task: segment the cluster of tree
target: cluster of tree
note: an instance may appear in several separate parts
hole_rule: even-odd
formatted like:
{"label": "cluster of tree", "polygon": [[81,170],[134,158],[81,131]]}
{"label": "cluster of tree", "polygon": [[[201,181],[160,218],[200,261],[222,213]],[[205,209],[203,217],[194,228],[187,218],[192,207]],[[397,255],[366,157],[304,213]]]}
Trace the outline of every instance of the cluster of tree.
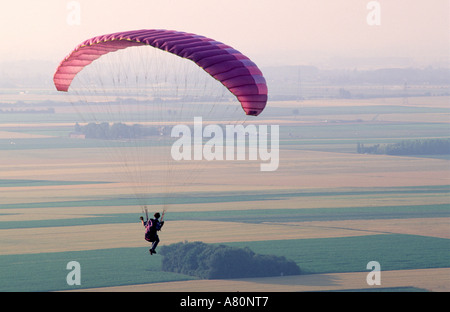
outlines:
{"label": "cluster of tree", "polygon": [[264,255],[256,254],[248,248],[239,248],[222,245],[214,245],[201,242],[181,242],[175,244],[167,245],[161,247],[161,254],[163,255],[162,268],[165,271],[180,273],[199,277],[203,279],[225,279],[230,278],[261,277],[287,275],[296,275],[300,274],[300,269],[295,262],[288,260],[284,257],[279,257],[271,255]]}
{"label": "cluster of tree", "polygon": [[154,135],[160,135],[164,134],[164,129],[160,129],[157,127],[145,127],[138,124],[128,125],[121,123],[115,123],[111,125],[106,122],[101,123],[90,123],[86,125],[82,126],[76,123],[75,128],[75,132],[84,134],[86,138],[99,139],[113,140],[120,139],[130,139],[141,138]]}
{"label": "cluster of tree", "polygon": [[443,155],[445,154],[450,155],[450,139],[446,138],[447,139],[428,139],[408,140],[404,140],[398,143],[388,144],[378,144],[370,146],[366,146],[361,143],[357,143],[357,152],[360,153],[379,154],[394,155]]}

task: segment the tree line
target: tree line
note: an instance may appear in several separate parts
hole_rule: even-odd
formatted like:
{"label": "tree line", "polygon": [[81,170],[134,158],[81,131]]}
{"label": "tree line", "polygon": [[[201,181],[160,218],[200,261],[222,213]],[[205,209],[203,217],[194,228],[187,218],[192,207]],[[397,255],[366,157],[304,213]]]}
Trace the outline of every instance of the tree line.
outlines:
{"label": "tree line", "polygon": [[450,138],[443,139],[424,139],[408,140],[404,140],[398,143],[386,144],[376,144],[371,146],[367,146],[362,143],[357,142],[357,153],[379,154],[394,155],[450,155]]}
{"label": "tree line", "polygon": [[85,135],[85,138],[94,139],[116,140],[119,139],[129,139],[144,138],[142,137],[161,135],[165,134],[165,130],[158,127],[145,127],[141,125],[137,124],[129,125],[122,123],[115,123],[111,125],[107,122],[101,123],[91,123],[81,126],[77,122],[74,129],[76,133],[81,133]]}
{"label": "tree line", "polygon": [[161,254],[163,255],[162,266],[162,271],[174,272],[199,277],[203,279],[219,279],[253,277],[261,277],[287,275],[296,275],[300,274],[300,269],[294,261],[285,258],[272,255],[264,255],[256,254],[248,248],[240,248],[222,245],[207,244],[202,242],[181,242],[175,244],[167,245],[161,247]]}

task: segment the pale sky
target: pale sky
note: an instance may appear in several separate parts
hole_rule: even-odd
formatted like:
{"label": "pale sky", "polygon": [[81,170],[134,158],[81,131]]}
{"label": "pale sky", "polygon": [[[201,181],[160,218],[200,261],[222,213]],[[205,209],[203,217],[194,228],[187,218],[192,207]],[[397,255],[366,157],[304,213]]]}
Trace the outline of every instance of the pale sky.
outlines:
{"label": "pale sky", "polygon": [[[172,0],[9,0],[2,0],[0,6],[0,24],[2,43],[0,47],[0,63],[10,60],[47,60],[57,63],[82,41],[98,35],[134,29],[169,29],[190,32],[206,36],[225,43],[246,54],[261,66],[276,65],[305,65],[323,62],[332,58],[368,58],[375,57],[408,58],[420,65],[448,62],[450,51],[450,0],[381,0],[377,1],[361,0]],[[372,13],[379,17],[379,25],[368,25],[367,16]],[[366,8],[369,2],[379,3],[379,12]],[[79,4],[79,15],[72,3]],[[79,16],[79,25],[75,24]]]}

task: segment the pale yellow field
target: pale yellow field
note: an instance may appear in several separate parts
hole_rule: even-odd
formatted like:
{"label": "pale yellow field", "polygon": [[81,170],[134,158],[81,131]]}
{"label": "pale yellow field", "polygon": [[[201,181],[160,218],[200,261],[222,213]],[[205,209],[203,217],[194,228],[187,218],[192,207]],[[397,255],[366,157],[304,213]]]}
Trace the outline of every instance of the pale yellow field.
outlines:
{"label": "pale yellow field", "polygon": [[[76,250],[88,250],[125,247],[148,247],[148,243],[143,240],[143,229],[137,217],[136,224],[108,224],[62,227],[35,228],[25,229],[0,229],[1,242],[0,240],[0,254],[20,254],[46,252],[56,252]],[[355,236],[381,234],[376,231],[368,231],[362,232],[358,229],[313,226],[309,225],[305,226],[294,224],[250,224],[235,222],[190,221],[193,231],[185,231],[185,221],[169,221],[161,233],[162,245],[174,243],[181,241],[202,241],[206,243],[217,243],[243,241],[263,241],[287,239],[296,239]]]}
{"label": "pale yellow field", "polygon": [[430,269],[408,270],[386,271],[381,271],[381,285],[369,286],[366,281],[368,272],[319,274],[264,278],[258,278],[235,280],[201,280],[135,285],[112,287],[89,289],[84,289],[79,291],[112,292],[116,291],[123,292],[256,292],[291,292],[314,291],[331,291],[355,289],[369,289],[399,287],[414,287],[439,292],[446,292],[450,291],[450,268],[443,268],[439,269]]}
{"label": "pale yellow field", "polygon": [[[170,244],[185,240],[190,241],[202,241],[208,243],[218,243],[244,241],[265,241],[287,239],[299,239],[356,236],[383,234],[410,234],[446,238],[450,238],[450,218],[435,218],[404,219],[360,220],[298,222],[250,224],[237,222],[191,221],[193,231],[186,231],[182,221],[169,221],[161,234],[162,244]],[[144,247],[148,245],[143,239],[143,229],[139,222],[128,224],[110,224],[22,229],[0,229],[0,254],[20,254],[46,252],[56,252],[76,250],[90,250],[108,248],[131,247]],[[90,216],[77,213],[73,215],[65,214],[66,218],[76,218]]]}
{"label": "pale yellow field", "polygon": [[[9,139],[36,138],[41,138],[50,137],[45,135],[32,134],[16,132],[8,131],[0,131],[0,139]],[[11,140],[11,144],[15,144],[15,142]]]}
{"label": "pale yellow field", "polygon": [[[448,160],[407,157],[335,153],[331,152],[281,150],[280,155],[281,161],[278,170],[271,172],[261,172],[259,166],[261,162],[229,161],[208,162],[200,167],[200,174],[192,180],[196,188],[200,189],[206,185],[210,191],[216,186],[221,191],[230,189],[243,190],[254,190],[267,188],[284,189],[367,187],[411,186],[430,185],[446,185],[450,179],[448,168]],[[81,181],[115,181],[127,182],[126,168],[117,164],[119,160],[109,158],[103,149],[74,149],[70,149],[70,155],[65,149],[39,150],[27,150],[19,153],[12,151],[1,151],[0,170],[4,179],[39,179]],[[154,175],[154,183],[163,182],[165,172],[156,165],[139,168],[143,175],[148,174]],[[177,165],[173,176],[188,176],[196,166],[186,162]],[[180,178],[179,184],[182,185],[184,181]]]}
{"label": "pale yellow field", "polygon": [[427,236],[445,238],[450,239],[450,218],[412,218],[408,219],[391,219],[369,220],[356,220],[334,221],[307,222],[297,223],[285,223],[289,226],[293,226],[312,227],[319,231],[322,230],[336,230],[360,231],[360,235],[372,235],[373,233],[382,234],[406,234]]}

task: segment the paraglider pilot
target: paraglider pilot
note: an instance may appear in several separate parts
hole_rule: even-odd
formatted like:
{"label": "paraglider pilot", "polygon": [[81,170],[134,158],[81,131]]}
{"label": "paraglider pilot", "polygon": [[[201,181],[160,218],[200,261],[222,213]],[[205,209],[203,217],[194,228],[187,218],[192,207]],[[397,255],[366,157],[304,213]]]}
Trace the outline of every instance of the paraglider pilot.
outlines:
{"label": "paraglider pilot", "polygon": [[144,221],[144,219],[141,215],[140,219],[142,223],[145,228],[145,240],[152,243],[152,245],[151,249],[149,249],[150,254],[152,255],[156,253],[155,249],[160,241],[156,231],[160,231],[163,225],[164,225],[164,221],[159,221],[160,216],[161,216],[159,212],[154,213],[154,219],[148,219],[148,216],[146,221]]}

